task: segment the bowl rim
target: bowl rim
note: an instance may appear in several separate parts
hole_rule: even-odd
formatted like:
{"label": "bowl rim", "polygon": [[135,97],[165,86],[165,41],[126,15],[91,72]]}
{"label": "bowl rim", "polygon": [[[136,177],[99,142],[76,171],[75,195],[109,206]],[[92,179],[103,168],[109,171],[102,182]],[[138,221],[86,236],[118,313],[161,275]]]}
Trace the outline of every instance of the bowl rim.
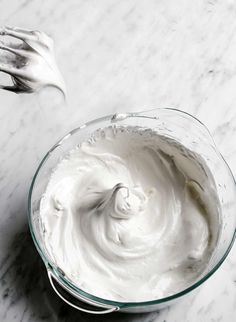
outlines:
{"label": "bowl rim", "polygon": [[72,135],[82,129],[90,125],[103,121],[112,121],[118,114],[123,115],[124,118],[135,117],[139,117],[157,119],[157,117],[145,116],[145,113],[152,111],[163,111],[167,110],[181,114],[191,118],[203,126],[208,133],[214,144],[214,148],[218,155],[222,160],[226,167],[235,186],[236,182],[232,172],[228,164],[215,145],[214,141],[210,132],[206,126],[196,117],[187,112],[174,108],[157,108],[140,112],[124,113],[112,114],[101,117],[85,123],[84,124],[73,129],[65,135],[52,146],[44,156],[38,166],[31,182],[28,194],[28,209],[27,213],[29,226],[31,235],[36,248],[44,263],[47,269],[51,270],[60,280],[64,284],[66,288],[71,288],[73,292],[77,292],[82,296],[96,303],[115,306],[119,308],[127,308],[145,306],[160,304],[177,299],[185,295],[194,290],[204,283],[211,276],[215,273],[225,260],[233,246],[236,236],[236,226],[233,235],[228,247],[223,255],[214,267],[195,283],[181,291],[166,297],[148,301],[133,302],[115,301],[99,297],[91,294],[81,289],[68,279],[64,277],[59,268],[54,265],[41,248],[34,231],[32,220],[32,211],[31,202],[34,186],[39,173],[41,169],[53,151]]}

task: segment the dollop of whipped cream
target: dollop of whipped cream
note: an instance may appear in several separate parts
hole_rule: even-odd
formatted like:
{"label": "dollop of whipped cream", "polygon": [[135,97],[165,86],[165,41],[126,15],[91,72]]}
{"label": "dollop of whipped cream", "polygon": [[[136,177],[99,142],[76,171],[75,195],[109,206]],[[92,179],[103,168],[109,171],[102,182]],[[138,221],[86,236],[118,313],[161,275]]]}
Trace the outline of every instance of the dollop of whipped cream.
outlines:
{"label": "dollop of whipped cream", "polygon": [[3,51],[8,54],[4,57],[6,61],[5,63],[0,62],[0,71],[9,74],[12,78],[13,82],[13,86],[5,86],[1,85],[0,88],[17,93],[30,93],[38,91],[47,86],[52,86],[58,88],[63,94],[65,98],[66,94],[66,87],[62,76],[57,66],[54,50],[54,43],[52,38],[42,31],[33,31],[15,27],[4,27],[0,29],[0,36],[9,36],[20,40],[20,43],[15,42],[8,45],[0,41],[0,51]]}
{"label": "dollop of whipped cream", "polygon": [[51,259],[75,285],[92,294],[104,298],[123,302],[152,300],[168,296],[184,289],[196,281],[206,269],[217,241],[220,211],[213,177],[202,158],[172,139],[160,136],[153,130],[135,127],[121,127],[111,126],[97,131],[86,141],[73,150],[58,165],[52,174],[40,205],[40,215],[45,246]]}

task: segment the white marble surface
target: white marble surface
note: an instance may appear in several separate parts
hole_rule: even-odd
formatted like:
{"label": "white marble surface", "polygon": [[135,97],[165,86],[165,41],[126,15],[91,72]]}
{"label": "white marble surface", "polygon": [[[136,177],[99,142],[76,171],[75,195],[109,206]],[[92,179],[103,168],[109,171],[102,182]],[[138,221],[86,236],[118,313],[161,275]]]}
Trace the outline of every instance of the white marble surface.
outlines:
{"label": "white marble surface", "polygon": [[[27,226],[26,207],[29,184],[37,164],[52,143],[74,126],[90,119],[112,112],[141,110],[152,107],[178,107],[198,117],[209,127],[220,150],[236,176],[236,17],[236,2],[232,0],[200,0],[196,1],[182,0],[119,0],[70,0],[64,1],[0,0],[0,25],[16,25],[33,29],[43,29],[55,38],[58,61],[68,86],[69,98],[68,105],[64,106],[53,90],[35,95],[18,95],[0,91],[0,198],[1,205],[0,224],[0,321],[88,321],[183,322],[231,322],[236,320],[236,246],[231,252],[228,258],[219,270],[202,286],[194,301],[187,300],[180,304],[161,312],[139,315],[124,315],[120,314],[97,317],[79,313],[71,309],[55,297],[48,283],[44,268],[31,240]],[[1,73],[0,82],[6,81]]]}

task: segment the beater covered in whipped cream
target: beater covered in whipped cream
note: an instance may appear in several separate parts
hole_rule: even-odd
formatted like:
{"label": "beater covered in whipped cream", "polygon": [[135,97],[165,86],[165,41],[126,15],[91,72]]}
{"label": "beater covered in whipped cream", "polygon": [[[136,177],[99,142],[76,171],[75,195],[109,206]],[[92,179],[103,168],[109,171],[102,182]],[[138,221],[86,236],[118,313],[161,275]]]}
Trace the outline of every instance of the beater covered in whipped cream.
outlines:
{"label": "beater covered in whipped cream", "polygon": [[9,36],[22,41],[19,43],[15,43],[8,45],[5,44],[0,41],[0,54],[2,49],[7,54],[5,58],[7,63],[0,62],[0,71],[9,74],[13,81],[13,86],[4,86],[0,85],[0,88],[17,93],[33,93],[47,86],[57,87],[66,97],[66,89],[65,84],[56,62],[54,50],[54,42],[47,34],[41,31],[35,31],[14,27],[5,27],[0,29],[0,36]]}
{"label": "beater covered in whipped cream", "polygon": [[217,241],[220,210],[213,177],[202,158],[174,140],[157,134],[154,130],[136,127],[119,127],[111,126],[95,132],[88,141],[82,143],[60,162],[52,174],[40,206],[40,215],[46,248],[52,260],[75,285],[92,294],[106,299],[129,302],[153,300],[171,295],[188,287],[199,278],[207,266]]}

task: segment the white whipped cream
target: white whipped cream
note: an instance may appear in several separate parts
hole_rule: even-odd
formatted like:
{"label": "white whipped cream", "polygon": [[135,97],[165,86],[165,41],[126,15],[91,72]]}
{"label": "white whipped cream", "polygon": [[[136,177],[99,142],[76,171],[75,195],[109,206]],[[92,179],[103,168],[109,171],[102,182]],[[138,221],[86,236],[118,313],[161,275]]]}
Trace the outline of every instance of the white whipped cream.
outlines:
{"label": "white whipped cream", "polygon": [[11,75],[13,82],[13,86],[4,86],[0,85],[0,88],[17,93],[29,93],[36,92],[47,86],[57,87],[66,97],[66,87],[62,76],[57,66],[54,50],[54,44],[53,39],[48,36],[47,34],[41,31],[33,31],[15,27],[5,27],[0,29],[0,36],[10,36],[21,41],[20,43],[15,43],[8,45],[1,42],[1,37],[0,38],[0,54],[4,51],[6,55],[4,57],[6,61],[5,63],[0,62],[0,71]]}
{"label": "white whipped cream", "polygon": [[50,257],[72,282],[89,293],[107,299],[121,301],[142,301],[158,299],[175,293],[184,289],[196,281],[206,268],[216,243],[219,229],[219,219],[220,211],[213,177],[201,157],[173,140],[161,136],[151,130],[135,127],[110,127],[96,131],[89,140],[70,152],[68,156],[59,163],[52,175],[40,205],[40,214],[44,233],[45,245]]}

